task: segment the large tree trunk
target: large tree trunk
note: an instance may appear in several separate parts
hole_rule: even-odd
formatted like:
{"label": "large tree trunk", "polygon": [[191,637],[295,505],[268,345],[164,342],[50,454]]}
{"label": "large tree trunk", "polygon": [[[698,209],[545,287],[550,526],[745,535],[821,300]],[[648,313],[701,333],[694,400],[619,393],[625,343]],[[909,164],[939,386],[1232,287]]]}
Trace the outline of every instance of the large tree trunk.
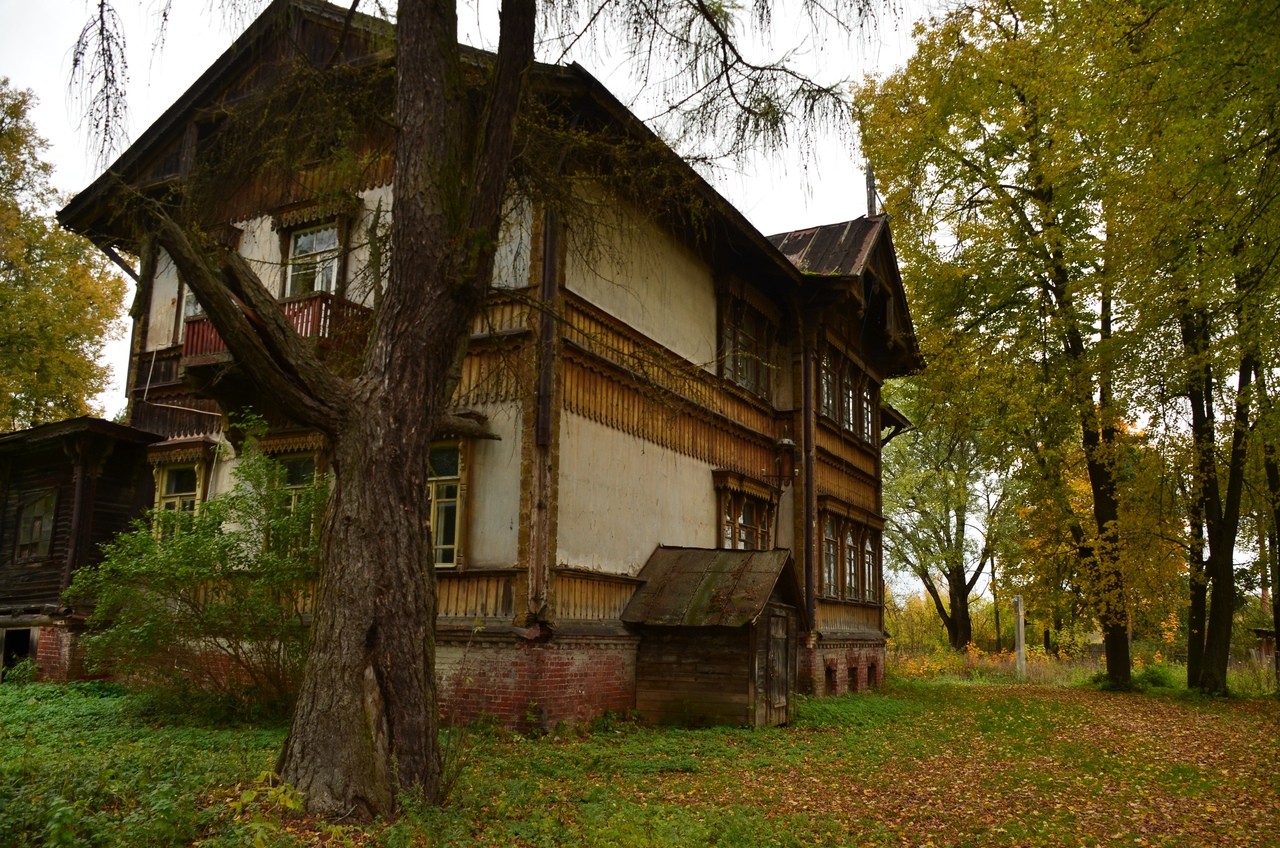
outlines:
{"label": "large tree trunk", "polygon": [[948,579],[950,591],[951,613],[951,625],[948,629],[951,647],[955,650],[963,652],[972,641],[972,624],[969,593],[966,588],[963,572],[957,581],[956,575],[950,575]]}
{"label": "large tree trunk", "polygon": [[435,600],[425,498],[424,445],[389,437],[404,420],[406,407],[424,408],[420,395],[414,404],[399,392],[392,397],[366,397],[333,445],[334,482],[324,525],[325,570],[317,601],[311,649],[288,741],[281,755],[280,774],[306,796],[308,809],[333,815],[368,817],[394,809],[395,791],[414,791],[434,800],[439,786],[440,764],[436,744],[436,697],[432,647]]}
{"label": "large tree trunk", "polygon": [[1234,573],[1234,550],[1237,539],[1246,455],[1249,413],[1248,400],[1254,369],[1253,357],[1246,351],[1241,357],[1237,375],[1231,446],[1225,469],[1226,493],[1222,492],[1217,454],[1216,415],[1214,409],[1215,380],[1209,353],[1211,345],[1211,331],[1208,313],[1203,307],[1186,309],[1180,317],[1181,335],[1185,354],[1194,365],[1190,370],[1187,392],[1192,416],[1193,449],[1195,454],[1197,497],[1204,520],[1208,553],[1204,568],[1209,594],[1203,658],[1196,686],[1208,693],[1225,694],[1236,596]]}
{"label": "large tree trunk", "polygon": [[433,638],[436,602],[426,485],[430,440],[449,400],[472,321],[488,287],[524,76],[533,59],[534,0],[503,0],[501,37],[483,115],[473,114],[457,42],[456,10],[453,4],[402,0],[397,19],[397,119],[390,280],[379,311],[362,374],[355,382],[346,415],[332,432],[334,481],[324,527],[324,558],[311,649],[289,738],[280,758],[280,776],[303,792],[310,812],[368,816],[392,812],[397,791],[413,791],[433,802],[438,798],[440,772]]}

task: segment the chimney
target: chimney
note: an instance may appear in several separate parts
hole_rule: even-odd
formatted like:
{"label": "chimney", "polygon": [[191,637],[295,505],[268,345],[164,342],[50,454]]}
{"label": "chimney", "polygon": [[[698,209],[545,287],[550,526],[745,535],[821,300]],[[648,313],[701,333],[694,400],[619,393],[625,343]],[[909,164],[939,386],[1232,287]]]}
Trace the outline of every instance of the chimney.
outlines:
{"label": "chimney", "polygon": [[877,203],[877,195],[875,185],[873,167],[869,161],[866,168],[867,216],[873,216],[878,214]]}

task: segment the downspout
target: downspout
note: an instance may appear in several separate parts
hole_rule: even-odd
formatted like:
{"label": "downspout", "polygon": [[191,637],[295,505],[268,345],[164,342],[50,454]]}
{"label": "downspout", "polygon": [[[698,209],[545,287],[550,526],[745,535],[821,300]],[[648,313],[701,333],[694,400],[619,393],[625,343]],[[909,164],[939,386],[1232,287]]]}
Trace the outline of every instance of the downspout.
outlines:
{"label": "downspout", "polygon": [[556,338],[557,324],[554,310],[558,289],[559,218],[554,209],[546,208],[543,215],[542,254],[539,289],[540,316],[537,342],[539,366],[537,382],[534,436],[534,460],[531,500],[530,554],[528,563],[527,610],[535,622],[545,622],[547,618],[548,594],[552,554],[552,476],[553,430]]}
{"label": "downspout", "polygon": [[803,462],[804,500],[804,525],[805,605],[810,628],[810,647],[816,638],[817,627],[816,614],[816,591],[814,575],[815,559],[814,530],[817,518],[817,508],[815,474],[814,375],[814,353],[809,334],[806,330],[803,313],[797,308],[798,321],[802,348],[802,436],[804,448]]}

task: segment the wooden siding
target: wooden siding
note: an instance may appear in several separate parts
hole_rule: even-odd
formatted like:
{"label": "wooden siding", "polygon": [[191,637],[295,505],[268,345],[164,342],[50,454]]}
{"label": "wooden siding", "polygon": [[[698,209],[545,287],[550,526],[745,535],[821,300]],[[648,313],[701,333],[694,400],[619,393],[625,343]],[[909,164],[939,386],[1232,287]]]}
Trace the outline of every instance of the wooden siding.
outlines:
{"label": "wooden siding", "polygon": [[774,413],[766,404],[727,386],[720,378],[677,357],[653,343],[617,325],[585,303],[574,302],[567,308],[563,380],[563,408],[587,419],[716,466],[754,476],[774,472],[777,441],[790,414]]}
{"label": "wooden siding", "polygon": [[617,621],[634,593],[638,580],[558,569],[553,571],[553,618],[558,621]]}
{"label": "wooden siding", "polygon": [[509,620],[513,617],[515,608],[513,600],[517,573],[513,571],[448,571],[437,568],[438,615],[443,618],[462,618],[470,620],[499,618]]}
{"label": "wooden siding", "polygon": [[752,671],[753,655],[750,627],[734,628],[646,628],[638,649],[636,663],[636,709],[644,721],[655,723],[748,725],[753,723]]}
{"label": "wooden siding", "polygon": [[879,604],[852,602],[838,602],[819,600],[817,604],[817,630],[825,634],[831,633],[842,634],[859,634],[864,638],[882,640],[881,609]]}

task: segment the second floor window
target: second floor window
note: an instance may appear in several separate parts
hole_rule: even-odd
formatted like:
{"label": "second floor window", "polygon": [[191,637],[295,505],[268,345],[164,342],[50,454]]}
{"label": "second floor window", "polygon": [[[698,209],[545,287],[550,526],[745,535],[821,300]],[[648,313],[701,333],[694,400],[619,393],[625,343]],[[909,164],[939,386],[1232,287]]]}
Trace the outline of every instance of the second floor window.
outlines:
{"label": "second floor window", "polygon": [[876,410],[877,398],[875,385],[850,358],[843,355],[828,346],[822,353],[819,361],[818,400],[819,413],[841,429],[873,445],[879,444],[878,434],[876,428]]}
{"label": "second floor window", "polygon": [[291,236],[287,272],[286,297],[296,297],[315,292],[337,293],[340,251],[337,225],[331,224],[324,226],[295,231]]}
{"label": "second floor window", "polygon": [[773,367],[771,357],[773,330],[765,316],[740,298],[730,298],[722,330],[721,359],[721,373],[725,378],[760,397],[766,397],[769,392],[771,372]]}

